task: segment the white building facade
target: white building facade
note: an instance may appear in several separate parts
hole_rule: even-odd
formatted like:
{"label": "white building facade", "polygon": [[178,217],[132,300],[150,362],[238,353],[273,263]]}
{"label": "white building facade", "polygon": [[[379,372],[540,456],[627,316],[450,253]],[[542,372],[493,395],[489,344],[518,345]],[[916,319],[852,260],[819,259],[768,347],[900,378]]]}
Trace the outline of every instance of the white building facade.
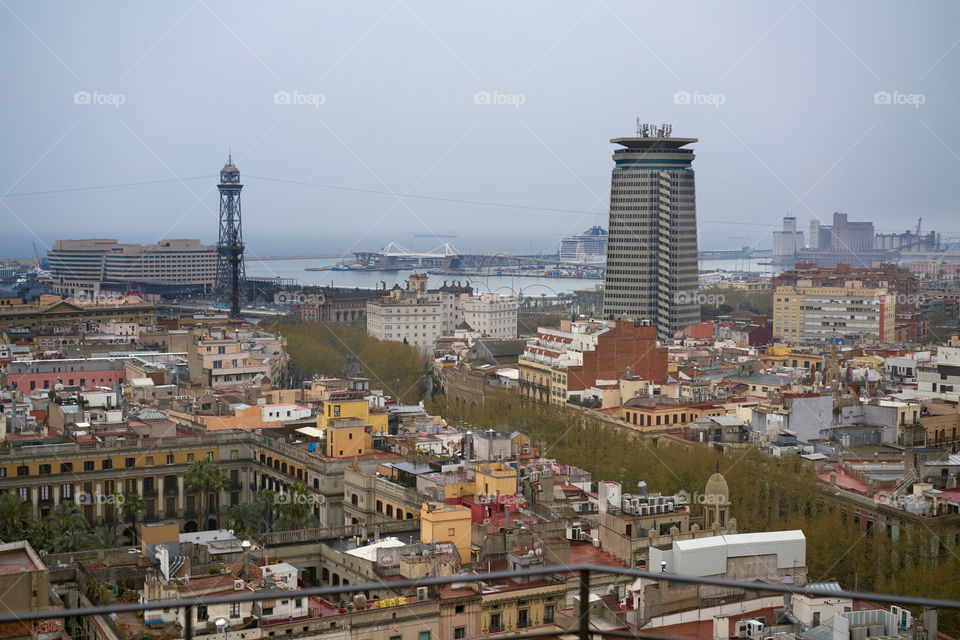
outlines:
{"label": "white building facade", "polygon": [[367,334],[382,340],[404,342],[416,346],[425,352],[433,352],[439,337],[453,335],[455,328],[465,320],[474,329],[482,334],[499,338],[515,338],[517,330],[517,300],[513,297],[506,297],[495,294],[484,294],[479,297],[449,289],[428,290],[426,274],[412,274],[408,280],[407,288],[394,287],[388,294],[367,302]]}

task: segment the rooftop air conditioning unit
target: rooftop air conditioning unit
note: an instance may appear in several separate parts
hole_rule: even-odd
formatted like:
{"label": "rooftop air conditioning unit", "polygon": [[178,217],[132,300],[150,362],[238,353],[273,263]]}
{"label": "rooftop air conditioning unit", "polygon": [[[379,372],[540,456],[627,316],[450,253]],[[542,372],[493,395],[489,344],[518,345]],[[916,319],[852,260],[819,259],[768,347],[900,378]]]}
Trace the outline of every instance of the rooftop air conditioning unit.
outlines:
{"label": "rooftop air conditioning unit", "polygon": [[239,580],[234,580],[234,590],[239,591],[243,589],[244,585],[244,581],[237,579]]}
{"label": "rooftop air conditioning unit", "polygon": [[639,515],[644,516],[649,515],[649,511],[650,507],[647,505],[641,505],[639,508]]}
{"label": "rooftop air conditioning unit", "polygon": [[417,601],[420,602],[426,601],[428,598],[428,587],[417,587]]}

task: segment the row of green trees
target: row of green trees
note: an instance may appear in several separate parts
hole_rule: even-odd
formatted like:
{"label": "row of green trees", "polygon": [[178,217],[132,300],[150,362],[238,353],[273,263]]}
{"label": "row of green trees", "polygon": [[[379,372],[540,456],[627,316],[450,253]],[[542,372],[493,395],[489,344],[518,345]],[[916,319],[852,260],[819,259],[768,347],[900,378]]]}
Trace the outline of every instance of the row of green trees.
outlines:
{"label": "row of green trees", "polygon": [[[0,541],[27,539],[35,549],[54,553],[113,548],[136,542],[137,521],[146,510],[146,501],[138,493],[118,494],[106,497],[134,533],[131,537],[118,532],[116,526],[102,525],[92,529],[81,507],[74,500],[64,500],[58,503],[47,517],[38,519],[33,518],[31,505],[15,493],[0,494]],[[304,483],[295,483],[287,492],[281,493],[269,490],[255,492],[253,502],[234,505],[229,510],[231,525],[237,535],[246,535],[272,531],[297,529],[320,526],[312,511],[314,494]],[[185,476],[185,489],[200,496],[201,523],[206,523],[215,505],[209,504],[209,495],[232,488],[232,482],[215,461],[208,457],[192,462]]]}
{"label": "row of green trees", "polygon": [[117,533],[116,528],[106,525],[91,528],[81,509],[74,501],[66,500],[58,503],[46,518],[34,519],[31,505],[21,499],[19,495],[14,493],[0,494],[0,539],[7,541],[27,539],[35,549],[57,553],[96,549],[114,548],[128,543],[127,536]]}
{"label": "row of green trees", "polygon": [[361,375],[371,379],[371,384],[383,388],[386,393],[399,398],[408,403],[417,403],[423,396],[427,362],[423,355],[415,346],[393,341],[382,341],[368,335],[362,327],[313,322],[303,322],[289,317],[262,322],[266,331],[282,334],[287,340],[287,351],[290,355],[292,372],[297,380],[306,380],[317,374],[331,376]]}
{"label": "row of green trees", "polygon": [[[106,502],[115,506],[123,521],[128,522],[132,537],[119,533],[114,526],[102,525],[92,529],[80,505],[75,500],[61,500],[46,518],[34,519],[30,502],[23,501],[18,493],[0,493],[0,540],[6,541],[27,539],[33,548],[55,553],[112,548],[136,542],[137,519],[146,511],[146,502],[142,496],[132,492],[125,495],[120,493],[103,497]],[[212,459],[204,458],[191,463],[185,476],[185,485],[188,492],[197,493],[201,501],[202,522],[206,522],[211,508],[206,498],[210,493],[230,489],[232,484],[229,478]]]}
{"label": "row of green trees", "polygon": [[255,493],[252,502],[233,505],[228,512],[235,535],[248,535],[266,532],[320,527],[319,521],[312,513],[314,495],[304,483],[296,483],[282,494],[273,490],[262,490]]}
{"label": "row of green trees", "polygon": [[[682,490],[689,495],[704,491],[706,481],[718,466],[730,488],[731,512],[741,532],[801,529],[806,537],[806,555],[809,581],[839,580],[843,587],[960,600],[960,545],[957,528],[944,528],[932,518],[918,529],[900,528],[897,535],[878,526],[868,534],[843,523],[854,515],[847,505],[828,492],[809,467],[795,455],[779,459],[764,455],[755,446],[725,454],[713,448],[689,447],[658,438],[658,444],[619,427],[607,425],[579,411],[521,403],[515,398],[495,398],[473,411],[449,405],[438,395],[428,409],[454,421],[462,420],[476,429],[494,428],[504,432],[520,431],[528,435],[541,454],[589,471],[595,480],[621,481],[626,491],[643,479],[652,490],[670,494]],[[956,634],[960,627],[960,618],[955,611],[941,611],[941,627]],[[691,504],[693,516],[701,515],[700,504]]]}

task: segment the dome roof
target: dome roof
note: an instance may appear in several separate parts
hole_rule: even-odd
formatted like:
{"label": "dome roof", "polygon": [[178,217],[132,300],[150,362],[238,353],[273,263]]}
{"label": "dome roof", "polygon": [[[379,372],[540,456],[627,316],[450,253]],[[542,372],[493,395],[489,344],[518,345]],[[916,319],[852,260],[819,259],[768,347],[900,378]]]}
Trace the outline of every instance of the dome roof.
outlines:
{"label": "dome roof", "polygon": [[718,505],[724,505],[729,503],[729,491],[727,483],[723,475],[717,472],[710,476],[706,484],[704,493],[708,498],[712,496],[713,504]]}

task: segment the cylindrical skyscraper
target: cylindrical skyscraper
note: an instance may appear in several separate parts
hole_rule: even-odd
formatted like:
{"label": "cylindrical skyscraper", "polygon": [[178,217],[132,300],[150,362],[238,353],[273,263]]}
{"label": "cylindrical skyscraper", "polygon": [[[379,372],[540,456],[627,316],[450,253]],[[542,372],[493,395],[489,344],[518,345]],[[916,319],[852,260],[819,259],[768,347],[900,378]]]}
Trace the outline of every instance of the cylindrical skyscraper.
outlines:
{"label": "cylindrical skyscraper", "polygon": [[693,138],[673,138],[670,126],[638,124],[637,137],[615,138],[609,142],[622,146],[613,153],[615,165],[612,171],[607,258],[603,309],[605,316],[625,320],[646,321],[656,326],[659,340],[671,339],[676,331],[700,319],[698,284],[698,260],[693,151],[682,147],[698,141]]}

